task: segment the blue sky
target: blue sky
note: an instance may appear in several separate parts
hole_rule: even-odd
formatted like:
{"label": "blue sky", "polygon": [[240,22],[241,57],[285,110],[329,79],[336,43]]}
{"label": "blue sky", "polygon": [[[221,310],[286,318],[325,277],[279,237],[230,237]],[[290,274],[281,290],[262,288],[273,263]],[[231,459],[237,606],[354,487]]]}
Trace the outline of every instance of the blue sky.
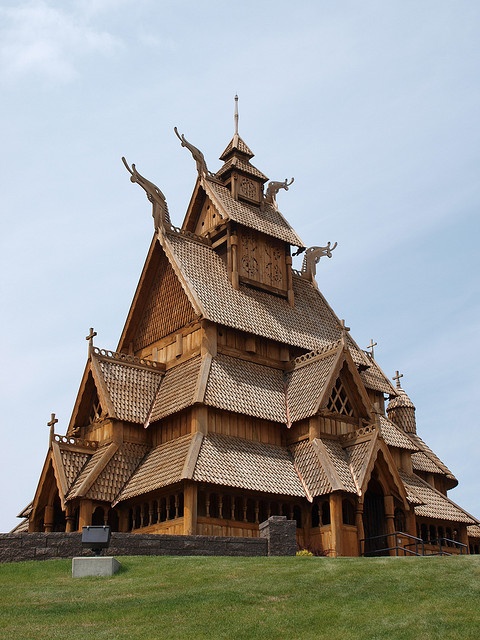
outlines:
{"label": "blue sky", "polygon": [[239,94],[240,133],[255,154],[254,164],[273,180],[296,177],[291,189],[278,195],[280,209],[309,246],[339,242],[332,259],[320,262],[316,277],[323,293],[363,348],[374,338],[376,360],[390,378],[398,368],[404,375],[401,383],[417,407],[417,431],[461,481],[449,497],[480,517],[477,464],[479,459],[478,368],[480,153],[480,3],[464,1],[249,1],[239,3],[150,0],[0,1],[1,269],[1,330],[3,349],[0,370],[0,531],[10,530],[18,521],[14,516],[32,499],[48,446],[48,421],[53,411],[59,419],[56,432],[65,433],[87,357],[86,335],[92,325],[98,333],[96,345],[115,350],[153,232],[150,206],[121,163],[122,154],[165,192],[174,224],[180,225],[195,182],[195,165],[172,131],[174,126],[204,152],[210,170],[220,167],[218,158],[233,134],[233,96]]}

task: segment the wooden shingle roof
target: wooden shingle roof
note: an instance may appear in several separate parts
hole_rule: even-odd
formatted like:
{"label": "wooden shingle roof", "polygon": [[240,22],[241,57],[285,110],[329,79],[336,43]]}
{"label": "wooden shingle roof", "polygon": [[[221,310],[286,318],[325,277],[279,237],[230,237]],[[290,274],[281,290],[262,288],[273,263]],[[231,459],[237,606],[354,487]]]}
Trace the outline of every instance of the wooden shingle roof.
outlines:
{"label": "wooden shingle roof", "polygon": [[210,434],[203,438],[193,476],[193,480],[225,486],[274,494],[304,497],[305,492],[301,482],[295,470],[292,457],[288,450],[282,447],[218,434]]}
{"label": "wooden shingle roof", "polygon": [[444,495],[432,487],[415,474],[409,475],[403,472],[399,472],[406,488],[409,501],[414,505],[416,515],[435,519],[439,519],[468,524],[476,524],[477,520],[472,516],[466,512]]}
{"label": "wooden shingle roof", "polygon": [[379,417],[381,434],[387,445],[408,450],[413,452],[418,451],[418,446],[414,444],[412,440],[405,434],[405,432],[398,427],[390,420],[381,414]]}
{"label": "wooden shingle roof", "polygon": [[269,367],[221,354],[212,359],[211,366],[204,398],[205,404],[218,408],[285,424],[287,419],[284,385],[282,371]]}
{"label": "wooden shingle roof", "polygon": [[151,366],[138,365],[132,357],[130,363],[123,355],[97,350],[92,356],[94,366],[98,366],[114,413],[112,417],[131,422],[141,423],[145,422],[162,379],[164,371],[155,363],[151,363]]}
{"label": "wooden shingle roof", "polygon": [[202,361],[201,356],[196,356],[191,359],[177,365],[166,372],[163,380],[157,391],[148,420],[145,424],[154,422],[194,404],[196,400],[196,392]]}
{"label": "wooden shingle roof", "polygon": [[110,443],[102,446],[91,456],[77,477],[66,497],[67,500],[82,497],[103,501],[112,502],[130,478],[148,451],[149,446],[132,443],[124,443],[119,446]]}
{"label": "wooden shingle roof", "polygon": [[[449,469],[428,446],[417,434],[408,433],[408,436],[423,454],[421,458],[414,459],[415,453],[412,457],[412,461],[414,464],[423,465],[427,464],[425,457],[432,463],[431,467],[432,471],[435,466],[437,470],[433,473],[440,473],[453,482],[452,487],[459,483],[453,474]],[[417,466],[418,470],[420,470],[420,466]]]}
{"label": "wooden shingle roof", "polygon": [[123,501],[133,497],[147,493],[175,483],[181,480],[185,463],[192,439],[192,434],[184,436],[160,445],[156,447],[148,453],[140,466],[131,477],[122,490],[117,496],[115,502]]}
{"label": "wooden shingle roof", "polygon": [[293,246],[304,247],[305,245],[299,236],[278,210],[269,203],[265,203],[262,209],[258,206],[239,200],[234,200],[228,188],[218,183],[211,181],[202,181],[207,194],[215,204],[223,218],[232,220],[237,223],[288,243]]}

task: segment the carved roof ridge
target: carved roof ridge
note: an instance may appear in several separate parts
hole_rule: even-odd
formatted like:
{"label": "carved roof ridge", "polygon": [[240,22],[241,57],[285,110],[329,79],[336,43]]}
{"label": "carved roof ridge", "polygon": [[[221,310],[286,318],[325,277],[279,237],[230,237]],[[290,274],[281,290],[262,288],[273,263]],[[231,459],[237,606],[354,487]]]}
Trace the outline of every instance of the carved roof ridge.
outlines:
{"label": "carved roof ridge", "polygon": [[92,354],[96,356],[99,359],[117,362],[123,364],[131,365],[148,369],[158,370],[159,372],[163,372],[166,366],[162,363],[128,354],[116,352],[96,347],[93,347]]}
{"label": "carved roof ridge", "polygon": [[343,448],[354,445],[360,440],[362,441],[370,439],[373,435],[378,434],[378,429],[376,425],[372,423],[359,428],[354,431],[339,435],[339,440]]}
{"label": "carved roof ridge", "polygon": [[171,225],[166,231],[166,234],[179,235],[204,245],[211,246],[212,242],[208,237],[198,235],[185,229]]}
{"label": "carved roof ridge", "polygon": [[291,361],[293,364],[293,368],[297,369],[313,361],[321,359],[334,352],[337,351],[342,342],[341,339],[334,342],[321,347],[317,349],[311,351],[298,357]]}
{"label": "carved roof ridge", "polygon": [[99,445],[98,441],[87,440],[79,437],[54,434],[53,437],[53,441],[57,443],[62,449],[67,448],[78,448],[83,450],[92,451],[97,450]]}

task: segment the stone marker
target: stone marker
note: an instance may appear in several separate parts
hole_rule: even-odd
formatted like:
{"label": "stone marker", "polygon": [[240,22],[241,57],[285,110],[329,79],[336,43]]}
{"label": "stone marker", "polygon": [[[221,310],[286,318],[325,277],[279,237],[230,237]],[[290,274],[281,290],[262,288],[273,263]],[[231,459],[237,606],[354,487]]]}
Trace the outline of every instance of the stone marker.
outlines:
{"label": "stone marker", "polygon": [[72,560],[72,578],[81,577],[94,576],[107,577],[111,576],[117,572],[121,565],[114,557],[104,557],[97,556],[93,557],[74,557]]}

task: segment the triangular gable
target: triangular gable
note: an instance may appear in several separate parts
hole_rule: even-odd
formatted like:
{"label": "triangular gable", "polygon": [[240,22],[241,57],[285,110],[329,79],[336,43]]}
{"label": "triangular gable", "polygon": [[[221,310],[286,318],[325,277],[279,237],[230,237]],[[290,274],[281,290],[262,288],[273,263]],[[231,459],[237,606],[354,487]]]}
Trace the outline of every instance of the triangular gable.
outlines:
{"label": "triangular gable", "polygon": [[[65,502],[68,492],[82,470],[91,458],[94,452],[91,446],[89,447],[80,446],[67,437],[54,436],[49,447],[32,504],[31,512],[28,517],[33,521],[40,510],[52,501],[52,493],[58,495],[62,508],[65,509]],[[90,443],[93,447],[95,443]]]}
{"label": "triangular gable", "polygon": [[30,522],[34,522],[38,514],[48,502],[53,487],[56,487],[57,491],[60,491],[56,483],[55,474],[53,467],[52,454],[51,447],[47,453],[39,480],[32,503],[32,509],[29,518]]}
{"label": "triangular gable", "polygon": [[179,267],[171,253],[165,245],[163,232],[159,232],[153,239],[118,346],[117,351],[135,353],[186,325],[197,317],[201,311],[196,305],[196,300],[192,289],[179,275]]}
{"label": "triangular gable", "polygon": [[156,362],[94,348],[87,363],[67,434],[73,434],[76,428],[86,425],[96,420],[108,417],[139,424],[144,424],[147,418],[164,373],[164,365]]}
{"label": "triangular gable", "polygon": [[362,496],[366,493],[368,485],[374,469],[376,468],[383,483],[384,489],[389,491],[403,502],[405,508],[408,509],[407,494],[396,465],[386,444],[379,436],[379,428],[368,427],[359,430],[354,434],[348,434],[343,440],[343,445],[347,454],[350,468],[358,491],[358,495]]}
{"label": "triangular gable", "polygon": [[77,429],[87,425],[96,419],[100,419],[102,415],[114,415],[114,410],[101,376],[96,367],[93,366],[91,357],[89,358],[84,371],[75,403],[67,431],[67,436],[74,436]]}
{"label": "triangular gable", "polygon": [[370,421],[372,420],[372,406],[360,375],[348,349],[343,347],[339,352],[338,360],[332,368],[319,400],[319,408],[327,412]]}
{"label": "triangular gable", "polygon": [[318,412],[336,414],[368,421],[372,421],[371,403],[357,369],[348,349],[337,343],[330,349],[326,349],[322,352],[297,358],[295,368],[287,377],[287,395],[291,421],[299,420],[317,414]]}
{"label": "triangular gable", "polygon": [[228,215],[224,210],[219,208],[218,204],[206,192],[204,186],[204,181],[197,180],[181,229],[194,234],[204,235],[208,231],[214,228],[229,219]]}

